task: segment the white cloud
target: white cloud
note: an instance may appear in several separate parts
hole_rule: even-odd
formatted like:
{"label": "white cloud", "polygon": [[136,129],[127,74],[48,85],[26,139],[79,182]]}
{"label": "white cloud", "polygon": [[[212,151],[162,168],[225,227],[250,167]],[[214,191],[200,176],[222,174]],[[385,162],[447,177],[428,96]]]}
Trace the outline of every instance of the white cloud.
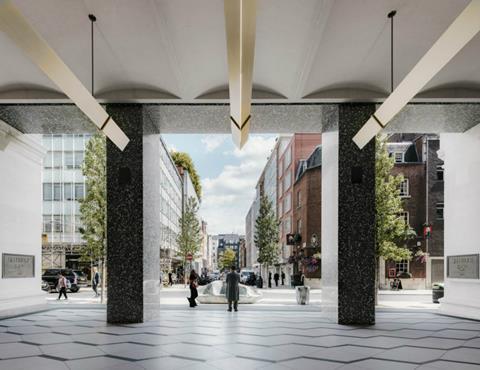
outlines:
{"label": "white cloud", "polygon": [[201,138],[201,141],[205,146],[207,152],[211,152],[223,144],[228,137],[228,135],[221,135],[217,134],[215,135],[206,135]]}
{"label": "white cloud", "polygon": [[208,222],[208,232],[212,234],[235,232],[236,233],[245,234],[245,219],[246,215],[255,195],[255,186],[275,143],[275,137],[252,136],[242,150],[236,149],[228,154],[232,155],[236,160],[234,164],[228,164],[224,166],[220,174],[214,178],[206,178],[202,181],[203,195],[201,210],[202,217]]}

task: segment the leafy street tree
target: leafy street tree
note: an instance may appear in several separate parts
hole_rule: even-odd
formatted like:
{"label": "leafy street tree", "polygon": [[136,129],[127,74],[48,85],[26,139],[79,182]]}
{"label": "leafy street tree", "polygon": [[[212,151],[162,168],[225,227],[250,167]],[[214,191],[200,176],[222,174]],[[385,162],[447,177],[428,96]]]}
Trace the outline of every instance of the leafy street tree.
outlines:
{"label": "leafy street tree", "polygon": [[376,264],[377,292],[380,274],[379,263],[381,257],[388,261],[412,260],[412,253],[406,246],[406,241],[416,235],[414,230],[407,224],[401,215],[403,211],[403,202],[400,196],[400,185],[404,179],[402,175],[395,176],[391,174],[394,164],[394,158],[389,157],[386,146],[386,140],[377,138],[376,143],[376,181],[375,185],[376,195]]}
{"label": "leafy street tree", "polygon": [[198,198],[201,199],[201,191],[202,193],[200,178],[195,168],[193,161],[188,153],[182,152],[171,151],[170,154],[176,166],[181,167],[187,170],[189,174],[196,193]]}
{"label": "leafy street tree", "polygon": [[260,205],[259,214],[255,222],[256,230],[254,236],[254,242],[258,252],[258,263],[267,267],[272,265],[277,262],[279,250],[279,223],[277,220],[273,210],[272,204],[266,195],[262,195],[260,199]]}
{"label": "leafy street tree", "polygon": [[[197,202],[194,197],[189,197],[186,203],[184,212],[182,216],[179,220],[180,230],[176,240],[178,245],[178,250],[177,254],[184,262],[184,272],[186,272],[185,268],[187,261],[187,257],[190,255],[195,258],[200,249],[202,240],[201,229],[201,225],[198,216],[198,211],[199,207]],[[186,273],[184,278],[187,278]]]}
{"label": "leafy street tree", "polygon": [[221,255],[219,259],[219,267],[221,270],[225,269],[229,270],[231,266],[235,264],[236,258],[236,254],[234,250],[230,248],[227,248]]}
{"label": "leafy street tree", "polygon": [[79,230],[86,244],[81,251],[81,259],[90,262],[91,266],[95,263],[99,265],[101,270],[101,303],[104,299],[105,277],[106,245],[106,143],[105,138],[102,134],[98,133],[90,139],[86,146],[84,162],[82,166],[82,170],[83,174],[86,178],[86,186],[88,190],[84,199],[80,200],[80,216],[83,226]]}

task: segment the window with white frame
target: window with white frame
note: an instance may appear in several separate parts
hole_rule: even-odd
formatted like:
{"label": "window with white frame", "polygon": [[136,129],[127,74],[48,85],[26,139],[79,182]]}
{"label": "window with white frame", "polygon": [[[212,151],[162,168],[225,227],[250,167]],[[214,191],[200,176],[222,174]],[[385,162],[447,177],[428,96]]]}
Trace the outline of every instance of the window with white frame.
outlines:
{"label": "window with white frame", "polygon": [[395,263],[396,273],[408,272],[409,266],[409,264],[408,260],[403,260]]}
{"label": "window with white frame", "polygon": [[284,211],[285,213],[289,211],[290,211],[291,207],[291,193],[288,193],[285,197],[283,201],[284,201],[284,207],[283,205]]}
{"label": "window with white frame", "polygon": [[283,201],[280,201],[278,205],[278,217],[281,217],[283,214]]}
{"label": "window with white frame", "polygon": [[291,233],[291,217],[287,217],[284,221],[284,233],[286,234]]}
{"label": "window with white frame", "polygon": [[291,162],[292,157],[291,156],[291,152],[292,148],[291,146],[286,149],[286,150],[284,158],[284,169],[287,169]]}
{"label": "window with white frame", "polygon": [[404,152],[394,152],[394,155],[393,153],[395,163],[403,163],[405,161],[405,157]]}
{"label": "window with white frame", "polygon": [[400,217],[403,219],[406,225],[409,225],[409,212],[407,211],[403,211],[405,212],[401,212],[399,216]]}
{"label": "window with white frame", "polygon": [[290,188],[292,180],[291,172],[293,172],[290,170],[286,172],[283,181],[283,190],[286,191]]}
{"label": "window with white frame", "polygon": [[439,220],[443,220],[444,218],[444,203],[442,202],[438,202],[436,205],[436,219]]}
{"label": "window with white frame", "polygon": [[410,195],[409,192],[409,180],[408,178],[404,178],[404,179],[400,184],[400,196],[402,197],[406,197]]}

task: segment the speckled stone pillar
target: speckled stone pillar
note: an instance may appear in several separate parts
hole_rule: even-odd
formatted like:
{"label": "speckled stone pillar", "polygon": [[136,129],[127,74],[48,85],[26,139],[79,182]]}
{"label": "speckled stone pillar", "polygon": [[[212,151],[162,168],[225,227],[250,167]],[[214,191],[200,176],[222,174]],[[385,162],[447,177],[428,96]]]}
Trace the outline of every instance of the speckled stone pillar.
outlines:
{"label": "speckled stone pillar", "polygon": [[322,145],[322,299],[323,309],[334,320],[341,324],[358,324],[369,325],[375,323],[375,146],[373,141],[360,151],[351,139],[375,110],[374,104],[340,104],[337,108],[324,113]]}
{"label": "speckled stone pillar", "polygon": [[160,218],[159,203],[160,190],[159,181],[160,176],[159,155],[159,135],[146,118],[141,104],[107,104],[107,111],[131,140],[123,152],[107,139],[107,266],[108,280],[107,322],[112,323],[138,323],[156,317],[159,311],[159,246]]}

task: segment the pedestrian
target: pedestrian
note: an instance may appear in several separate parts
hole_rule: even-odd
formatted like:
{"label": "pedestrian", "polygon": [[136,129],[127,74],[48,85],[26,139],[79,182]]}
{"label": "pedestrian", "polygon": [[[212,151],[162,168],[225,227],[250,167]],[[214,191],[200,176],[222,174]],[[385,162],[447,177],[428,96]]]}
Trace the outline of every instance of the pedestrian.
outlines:
{"label": "pedestrian", "polygon": [[269,272],[268,279],[268,287],[271,288],[272,286],[272,274],[273,273]]}
{"label": "pedestrian", "polygon": [[281,275],[281,285],[284,286],[285,278],[285,274],[282,270]]}
{"label": "pedestrian", "polygon": [[58,275],[57,290],[59,291],[59,295],[57,299],[59,301],[63,293],[65,300],[68,300],[67,293],[68,282],[66,277],[59,273]]}
{"label": "pedestrian", "polygon": [[239,291],[240,276],[235,270],[235,266],[231,266],[231,271],[227,274],[226,279],[226,288],[225,292],[228,303],[228,311],[231,312],[232,310],[232,302],[235,313],[238,311]]}
{"label": "pedestrian", "polygon": [[189,277],[190,296],[191,297],[187,298],[189,302],[191,308],[193,308],[197,306],[197,304],[195,300],[198,296],[197,285],[196,286],[198,277],[195,271],[196,270],[192,270]]}
{"label": "pedestrian", "polygon": [[173,285],[172,273],[171,270],[168,274],[168,285],[171,286]]}
{"label": "pedestrian", "polygon": [[98,291],[98,286],[100,282],[100,276],[98,271],[97,268],[95,268],[93,269],[92,278],[92,288],[95,294],[95,298],[99,296]]}
{"label": "pedestrian", "polygon": [[163,272],[164,271],[160,270],[159,277],[160,287],[162,287],[163,283]]}
{"label": "pedestrian", "polygon": [[280,277],[277,271],[274,275],[274,279],[276,287],[278,287],[278,285]]}

